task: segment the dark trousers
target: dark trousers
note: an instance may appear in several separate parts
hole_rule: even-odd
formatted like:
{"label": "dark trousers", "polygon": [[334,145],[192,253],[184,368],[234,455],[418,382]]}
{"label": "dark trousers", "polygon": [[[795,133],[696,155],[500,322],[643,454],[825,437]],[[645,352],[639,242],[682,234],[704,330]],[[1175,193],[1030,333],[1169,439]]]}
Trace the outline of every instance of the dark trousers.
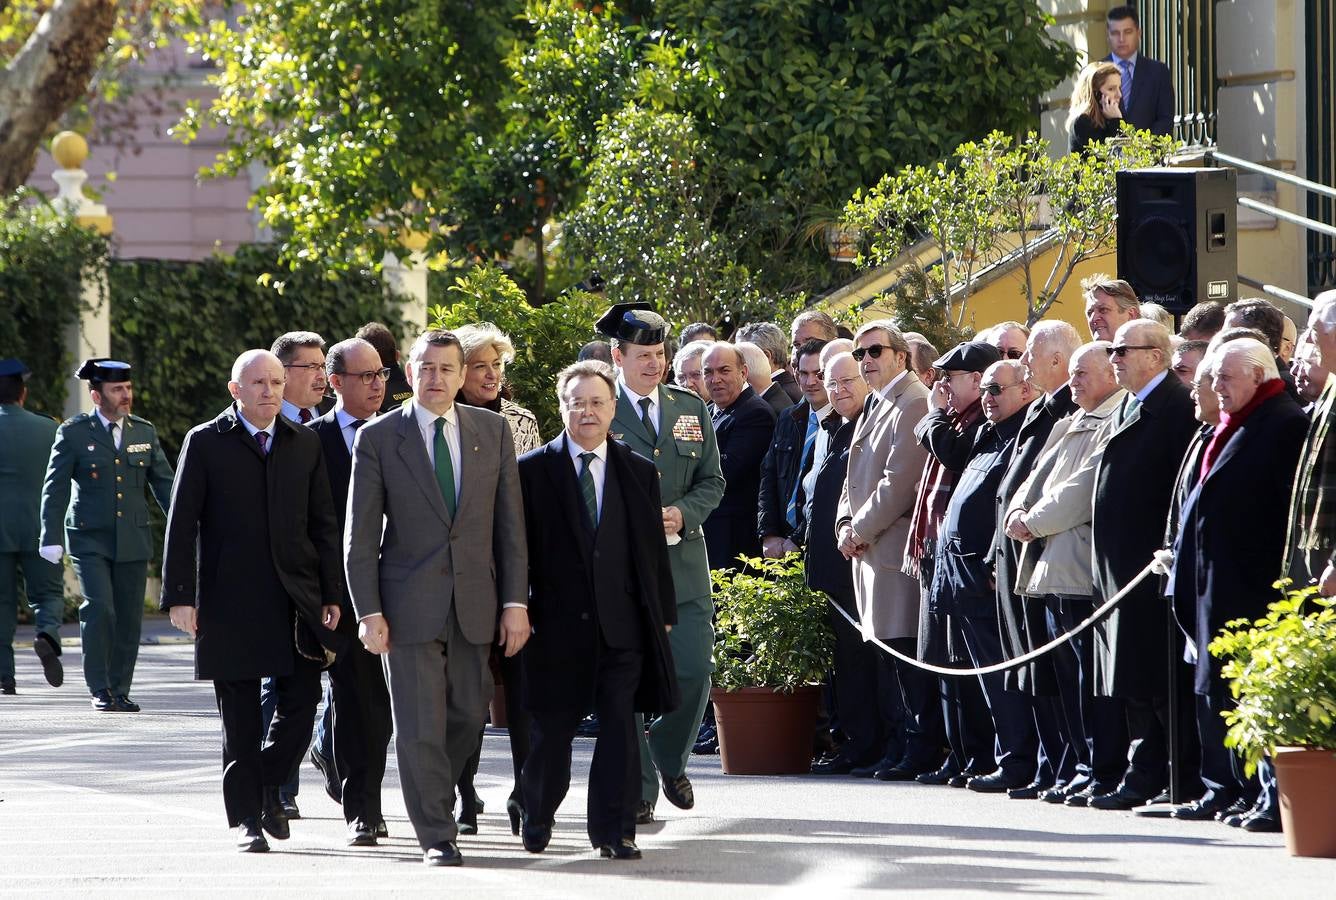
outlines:
{"label": "dark trousers", "polygon": [[[1051,706],[1065,754],[1059,770],[1053,772],[1055,782],[1069,781],[1075,778],[1087,779],[1091,777],[1091,749],[1082,715],[1080,637],[1059,646],[1048,655],[1053,667],[1058,693]],[[1079,609],[1088,613],[1090,606],[1089,598],[1071,598],[1051,596],[1045,598],[1046,639],[1052,640],[1068,632],[1086,616],[1075,617],[1074,613]]]}
{"label": "dark trousers", "polygon": [[332,759],[342,784],[342,802],[345,820],[349,822],[359,819],[373,826],[381,819],[381,790],[392,728],[389,696],[382,664],[378,656],[368,651],[355,640],[329,671],[332,699],[329,731],[331,735]]}
{"label": "dark trousers", "polygon": [[32,611],[37,631],[46,634],[59,644],[59,629],[63,614],[63,566],[45,561],[35,550],[24,552],[0,552],[0,676],[12,677],[15,673],[13,649],[20,584]]}
{"label": "dark trousers", "polygon": [[[639,683],[644,653],[639,649],[612,648],[602,644],[596,668],[595,709],[600,725],[589,776],[586,830],[593,846],[613,845],[624,837],[634,839],[636,806],[640,796],[640,759],[635,720],[634,699]],[[520,776],[527,819],[537,824],[550,825],[570,786],[572,744],[576,729],[587,711],[580,706],[559,710],[539,710],[532,713],[531,746]]]}
{"label": "dark trousers", "polygon": [[[939,678],[909,663],[883,654],[883,662],[892,665],[903,712],[901,735],[903,740],[899,764],[912,769],[934,769],[941,761],[943,748],[946,744],[942,714],[942,702]],[[915,656],[917,639],[912,636],[885,641],[895,650],[907,656]]]}
{"label": "dark trousers", "polygon": [[[277,679],[267,677],[260,681],[260,705],[263,729],[267,732],[275,715],[278,703],[278,694]],[[280,782],[280,796],[284,798],[295,798],[299,791],[299,776],[302,757],[298,756],[294,761],[290,770]],[[328,704],[331,700],[327,689],[324,696],[326,706],[325,715],[329,714]],[[307,734],[305,744],[309,747],[313,735]]]}
{"label": "dark trousers", "polygon": [[260,709],[260,679],[216,680],[214,686],[223,731],[223,795],[229,825],[236,826],[241,820],[260,815],[264,788],[277,788],[306,751],[320,693],[320,669],[317,663],[298,657],[292,674],[273,679],[276,702],[276,711],[266,737]]}
{"label": "dark trousers", "polygon": [[[1127,770],[1128,732],[1124,701],[1120,698],[1094,696],[1094,642],[1092,633],[1089,629],[1072,640],[1078,666],[1079,720],[1084,731],[1091,776],[1099,787],[1111,790],[1117,787]],[[1090,615],[1094,608],[1093,597],[1064,597],[1059,599],[1059,624],[1064,631],[1070,630]]]}
{"label": "dark trousers", "polygon": [[[951,676],[940,679],[945,733],[950,751],[949,766],[957,771],[986,775],[996,769],[995,732],[980,680],[974,676]],[[965,640],[960,616],[933,616],[941,620],[938,626],[945,631],[950,648],[946,653],[956,659],[960,668],[968,667],[959,663],[960,656],[964,654]]]}
{"label": "dark trousers", "polygon": [[[996,767],[1023,783],[1028,783],[1035,776],[1038,754],[1038,741],[1032,699],[1027,695],[1005,689],[1005,676],[1001,671],[978,677],[994,726]],[[995,615],[970,615],[952,618],[959,622],[966,649],[974,666],[980,667],[1003,661],[998,619]]]}
{"label": "dark trousers", "polygon": [[85,683],[91,694],[105,689],[115,696],[128,695],[138,654],[146,588],[147,564],[145,560],[118,562],[102,557],[91,556],[72,559],[83,597],[79,613]]}
{"label": "dark trousers", "polygon": [[[868,765],[882,759],[891,734],[880,709],[878,648],[862,639],[860,631],[836,611],[828,610],[828,617],[836,638],[834,653],[834,690],[837,716],[845,738],[841,753],[857,765]],[[854,597],[850,595],[829,595],[833,602],[857,619]]]}
{"label": "dark trousers", "polygon": [[[1124,780],[1136,791],[1153,794],[1168,785],[1169,743],[1169,704],[1167,696],[1151,698],[1126,698],[1126,713],[1130,743],[1129,768]],[[1180,796],[1196,796],[1199,790],[1201,747],[1198,739],[1192,667],[1176,664],[1170,689],[1177,692],[1177,744],[1175,768]],[[1173,649],[1176,659],[1182,659],[1185,642],[1180,635]],[[1147,665],[1168,665],[1166,660],[1147,661]]]}
{"label": "dark trousers", "polygon": [[[530,747],[530,718],[522,703],[522,667],[519,654],[507,658],[499,648],[494,647],[492,651],[492,662],[504,688],[507,728],[514,775],[514,784],[509,798],[520,802],[521,796],[520,775]],[[457,789],[464,804],[469,804],[474,791],[474,779],[480,762],[482,743],[480,738],[477,752],[470,758],[459,778]]]}
{"label": "dark trousers", "polygon": [[1243,797],[1255,799],[1259,787],[1245,776],[1241,759],[1224,742],[1228,728],[1221,714],[1231,703],[1224,680],[1216,679],[1209,694],[1195,696],[1196,721],[1200,745],[1200,781],[1207,794],[1231,800]]}

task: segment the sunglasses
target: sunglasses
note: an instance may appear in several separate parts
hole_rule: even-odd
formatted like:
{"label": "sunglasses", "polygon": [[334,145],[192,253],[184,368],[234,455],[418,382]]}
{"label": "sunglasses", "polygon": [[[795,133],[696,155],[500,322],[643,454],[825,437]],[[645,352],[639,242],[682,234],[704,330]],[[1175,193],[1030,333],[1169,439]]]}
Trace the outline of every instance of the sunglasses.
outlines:
{"label": "sunglasses", "polygon": [[891,348],[879,344],[875,344],[865,348],[858,348],[853,350],[851,354],[855,360],[861,362],[865,356],[870,356],[874,359],[879,358],[883,352]]}
{"label": "sunglasses", "polygon": [[1005,358],[1013,360],[1018,360],[1023,356],[1024,351],[1013,348],[1002,351]]}
{"label": "sunglasses", "polygon": [[994,382],[991,383],[981,384],[979,389],[983,392],[994,397],[1000,396],[1006,390],[1015,387],[1019,387],[1020,383],[1004,385]]}
{"label": "sunglasses", "polygon": [[1108,347],[1107,351],[1110,356],[1114,356],[1125,357],[1128,352],[1135,350],[1156,350],[1160,348],[1148,345],[1120,345]]}

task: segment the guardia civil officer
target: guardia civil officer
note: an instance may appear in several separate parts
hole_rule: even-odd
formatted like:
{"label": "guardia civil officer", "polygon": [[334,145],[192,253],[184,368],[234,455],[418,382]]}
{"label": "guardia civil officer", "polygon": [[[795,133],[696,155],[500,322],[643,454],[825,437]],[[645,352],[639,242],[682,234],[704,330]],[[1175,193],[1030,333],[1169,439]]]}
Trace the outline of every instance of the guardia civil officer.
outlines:
{"label": "guardia civil officer", "polygon": [[140,640],[148,564],[154,547],[149,522],[148,490],[163,510],[169,505],[174,475],[151,422],[131,414],[133,399],[132,372],[128,363],[102,358],[85,359],[75,376],[87,381],[95,410],[70,418],[59,427],[47,467],[41,502],[41,556],[57,564],[68,547],[83,598],[79,611],[85,681],[95,710],[111,712],[138,712],[140,707],[128,697]]}

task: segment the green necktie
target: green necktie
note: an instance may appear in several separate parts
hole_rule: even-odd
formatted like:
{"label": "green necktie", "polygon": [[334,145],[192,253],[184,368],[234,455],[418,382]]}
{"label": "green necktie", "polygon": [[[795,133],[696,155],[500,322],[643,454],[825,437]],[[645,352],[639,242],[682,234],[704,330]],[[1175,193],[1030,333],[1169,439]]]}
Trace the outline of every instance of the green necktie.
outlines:
{"label": "green necktie", "polygon": [[641,420],[649,436],[651,445],[657,444],[658,436],[650,416],[651,399],[647,397],[639,399],[638,403],[641,409]]}
{"label": "green necktie", "polygon": [[447,421],[443,416],[435,420],[434,454],[435,460],[435,474],[448,512],[452,519],[455,515],[457,503],[453,466],[448,444],[443,431]]}
{"label": "green necktie", "polygon": [[584,452],[579,455],[582,463],[578,478],[588,514],[590,523],[597,528],[598,512],[597,493],[590,466],[592,461],[597,455],[592,452]]}

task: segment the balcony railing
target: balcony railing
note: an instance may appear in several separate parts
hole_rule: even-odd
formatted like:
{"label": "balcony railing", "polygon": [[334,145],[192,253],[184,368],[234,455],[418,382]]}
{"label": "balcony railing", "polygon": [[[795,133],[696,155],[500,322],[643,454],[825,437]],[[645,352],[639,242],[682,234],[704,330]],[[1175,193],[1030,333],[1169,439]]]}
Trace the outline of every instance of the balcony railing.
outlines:
{"label": "balcony railing", "polygon": [[1148,57],[1165,62],[1171,73],[1175,98],[1174,136],[1191,146],[1207,146],[1215,144],[1217,108],[1215,0],[1147,0],[1138,4],[1143,32],[1142,50]]}

